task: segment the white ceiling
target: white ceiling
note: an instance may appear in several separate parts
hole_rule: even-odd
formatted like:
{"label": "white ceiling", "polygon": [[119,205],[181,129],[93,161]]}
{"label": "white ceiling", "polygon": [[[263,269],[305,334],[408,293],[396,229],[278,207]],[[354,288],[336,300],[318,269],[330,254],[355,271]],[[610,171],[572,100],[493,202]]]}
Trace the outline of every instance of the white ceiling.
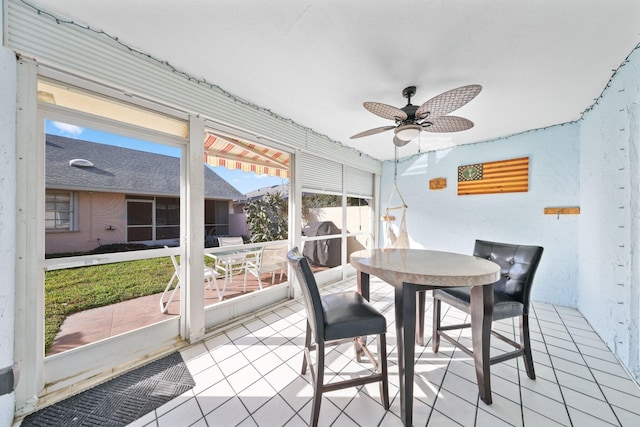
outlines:
{"label": "white ceiling", "polygon": [[[640,2],[636,0],[391,0],[121,0],[99,1],[73,0],[32,0],[43,9],[103,31],[198,78],[202,78],[239,97],[381,160],[394,157],[393,131],[353,140],[349,137],[367,129],[394,124],[365,110],[361,103],[371,100],[403,108],[406,102],[401,93],[404,86],[418,86],[412,103],[418,105],[442,92],[468,84],[482,84],[483,90],[473,101],[453,113],[476,122],[473,129],[459,133],[437,134],[423,132],[419,142],[423,150],[482,141],[575,120],[599,97],[613,73],[640,41]],[[400,149],[401,157],[418,151],[418,139]]]}

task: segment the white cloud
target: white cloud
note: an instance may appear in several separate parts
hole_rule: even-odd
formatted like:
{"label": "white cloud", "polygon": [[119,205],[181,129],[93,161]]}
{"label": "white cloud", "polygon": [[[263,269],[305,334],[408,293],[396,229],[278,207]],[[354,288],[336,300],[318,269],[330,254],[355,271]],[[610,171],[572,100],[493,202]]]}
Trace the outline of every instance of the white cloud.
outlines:
{"label": "white cloud", "polygon": [[64,123],[56,122],[52,122],[53,126],[57,128],[59,130],[61,135],[79,136],[80,135],[84,132],[84,128],[77,126]]}

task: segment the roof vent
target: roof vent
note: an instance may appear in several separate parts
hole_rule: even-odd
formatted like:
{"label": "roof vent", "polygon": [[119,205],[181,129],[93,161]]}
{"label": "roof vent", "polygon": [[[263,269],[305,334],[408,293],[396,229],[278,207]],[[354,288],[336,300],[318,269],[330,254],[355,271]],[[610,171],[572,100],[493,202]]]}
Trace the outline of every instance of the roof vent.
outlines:
{"label": "roof vent", "polygon": [[84,159],[73,159],[69,161],[69,165],[71,166],[80,167],[93,167],[94,165],[91,161]]}

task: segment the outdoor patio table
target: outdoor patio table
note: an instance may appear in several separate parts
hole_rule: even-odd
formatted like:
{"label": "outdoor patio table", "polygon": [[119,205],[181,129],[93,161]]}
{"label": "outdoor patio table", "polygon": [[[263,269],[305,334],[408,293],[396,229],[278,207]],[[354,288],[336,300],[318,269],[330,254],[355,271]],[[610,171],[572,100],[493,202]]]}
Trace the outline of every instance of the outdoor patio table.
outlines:
{"label": "outdoor patio table", "polygon": [[500,267],[491,261],[473,256],[447,252],[412,249],[376,249],[353,252],[350,257],[350,262],[358,270],[357,279],[358,291],[369,300],[371,273],[395,288],[395,319],[397,343],[401,416],[404,426],[412,426],[416,315],[416,291],[459,286],[471,286],[471,315],[473,350],[480,398],[487,404],[492,403],[490,383],[489,358],[489,347],[493,305],[493,283],[500,279]]}
{"label": "outdoor patio table", "polygon": [[225,278],[225,283],[230,278],[232,283],[234,274],[244,271],[247,254],[255,250],[255,248],[251,249],[241,248],[237,249],[213,253],[205,253],[205,256],[209,257],[215,260],[215,269],[223,274]]}

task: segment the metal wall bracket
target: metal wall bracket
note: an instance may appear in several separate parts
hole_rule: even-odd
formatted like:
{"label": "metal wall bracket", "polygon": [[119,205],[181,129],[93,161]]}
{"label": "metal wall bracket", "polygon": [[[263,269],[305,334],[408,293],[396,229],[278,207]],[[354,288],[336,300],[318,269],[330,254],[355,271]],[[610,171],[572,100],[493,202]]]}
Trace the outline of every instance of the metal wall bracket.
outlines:
{"label": "metal wall bracket", "polygon": [[544,214],[547,215],[556,215],[558,219],[560,215],[575,215],[580,214],[580,207],[546,207],[548,208],[544,208]]}

